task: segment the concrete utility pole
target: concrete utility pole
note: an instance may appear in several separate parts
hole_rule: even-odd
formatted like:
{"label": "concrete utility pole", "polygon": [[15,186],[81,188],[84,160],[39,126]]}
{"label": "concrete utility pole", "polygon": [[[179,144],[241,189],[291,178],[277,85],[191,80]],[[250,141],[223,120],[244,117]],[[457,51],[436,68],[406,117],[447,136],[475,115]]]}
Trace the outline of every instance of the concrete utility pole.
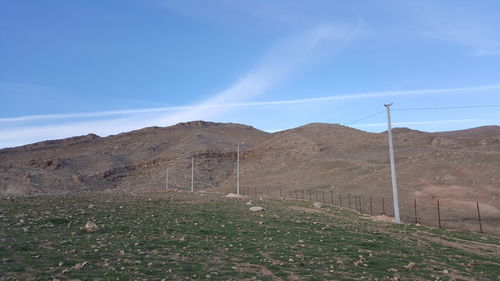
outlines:
{"label": "concrete utility pole", "polygon": [[240,195],[240,144],[238,144],[237,149],[237,176],[236,189],[237,195]]}
{"label": "concrete utility pole", "polygon": [[192,157],[192,166],[191,181],[191,192],[194,192],[194,157]]}
{"label": "concrete utility pole", "polygon": [[390,115],[390,107],[392,103],[388,104],[385,104],[386,109],[387,113],[388,131],[388,137],[390,157],[391,170],[392,184],[393,202],[394,206],[395,222],[399,224],[400,222],[401,224],[400,215],[400,209],[398,193],[396,174],[396,170],[394,156],[392,136],[391,120]]}
{"label": "concrete utility pole", "polygon": [[169,168],[167,168],[166,175],[166,188],[168,191],[169,187]]}

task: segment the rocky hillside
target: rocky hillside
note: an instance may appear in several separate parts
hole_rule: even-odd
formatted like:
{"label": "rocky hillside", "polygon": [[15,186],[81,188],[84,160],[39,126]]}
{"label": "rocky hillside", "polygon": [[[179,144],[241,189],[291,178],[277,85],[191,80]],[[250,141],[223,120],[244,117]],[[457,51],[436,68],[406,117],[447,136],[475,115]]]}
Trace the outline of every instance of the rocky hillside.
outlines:
{"label": "rocky hillside", "polygon": [[[338,125],[317,123],[271,134],[244,125],[195,121],[164,128],[153,127],[103,138],[93,135],[37,143],[25,146],[0,150],[0,191],[1,195],[128,190],[162,190],[165,186],[166,172],[168,167],[170,188],[187,189],[191,186],[191,158],[195,159],[195,189],[215,188],[231,192],[235,188],[236,146],[241,142],[241,186],[244,191],[256,188],[268,188],[274,192],[298,189],[327,188],[335,191],[391,197],[390,175],[386,133],[370,133]],[[394,132],[398,179],[402,204],[410,205],[414,198],[430,205],[437,199],[447,200],[447,206],[461,208],[479,200],[488,215],[500,217],[500,126],[490,126],[451,132],[429,133],[398,127]]]}

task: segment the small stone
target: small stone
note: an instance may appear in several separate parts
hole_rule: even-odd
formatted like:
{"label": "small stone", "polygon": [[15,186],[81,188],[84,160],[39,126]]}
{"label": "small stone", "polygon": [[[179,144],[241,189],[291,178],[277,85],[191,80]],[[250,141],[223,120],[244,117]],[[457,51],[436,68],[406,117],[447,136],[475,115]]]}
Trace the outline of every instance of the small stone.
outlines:
{"label": "small stone", "polygon": [[322,204],[318,202],[315,202],[313,205],[314,207],[319,209],[322,208]]}
{"label": "small stone", "polygon": [[238,198],[242,197],[241,195],[233,193],[230,193],[228,194],[224,197],[231,198]]}
{"label": "small stone", "polygon": [[84,263],[79,263],[74,266],[75,271],[76,270],[80,270],[88,263],[86,262],[82,262]]}
{"label": "small stone", "polygon": [[446,269],[442,271],[442,273],[447,274],[450,272]]}
{"label": "small stone", "polygon": [[248,206],[251,205],[252,205],[252,201],[249,201],[244,204]]}
{"label": "small stone", "polygon": [[265,211],[265,209],[263,207],[259,206],[252,206],[254,207],[250,207],[249,210],[254,212]]}
{"label": "small stone", "polygon": [[98,228],[96,224],[92,222],[88,221],[85,225],[84,227],[85,231],[90,232],[94,232],[98,231]]}
{"label": "small stone", "polygon": [[409,269],[414,269],[412,268],[416,265],[415,264],[414,262],[409,262],[408,264],[404,266],[404,268]]}

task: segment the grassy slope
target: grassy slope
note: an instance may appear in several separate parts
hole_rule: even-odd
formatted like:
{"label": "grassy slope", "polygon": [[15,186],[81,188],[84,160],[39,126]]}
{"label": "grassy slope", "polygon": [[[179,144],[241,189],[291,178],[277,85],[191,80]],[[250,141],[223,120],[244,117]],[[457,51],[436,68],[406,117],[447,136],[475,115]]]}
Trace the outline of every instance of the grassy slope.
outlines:
{"label": "grassy slope", "polygon": [[[124,195],[98,194],[79,196],[60,196],[23,198],[12,200],[0,199],[0,280],[15,279],[49,280],[53,278],[91,280],[163,279],[176,280],[183,279],[238,280],[256,278],[262,280],[322,280],[326,279],[343,280],[386,280],[397,276],[404,280],[457,279],[496,280],[500,279],[500,238],[470,233],[441,230],[410,225],[394,225],[368,220],[353,212],[336,208],[314,209],[309,202],[273,200],[257,201],[268,211],[255,213],[248,211],[244,200],[219,198],[214,195],[202,195],[183,193]],[[96,222],[101,230],[87,234],[81,228],[88,220]],[[89,262],[79,271],[73,267],[81,262]],[[416,264],[405,268],[411,262]]]}

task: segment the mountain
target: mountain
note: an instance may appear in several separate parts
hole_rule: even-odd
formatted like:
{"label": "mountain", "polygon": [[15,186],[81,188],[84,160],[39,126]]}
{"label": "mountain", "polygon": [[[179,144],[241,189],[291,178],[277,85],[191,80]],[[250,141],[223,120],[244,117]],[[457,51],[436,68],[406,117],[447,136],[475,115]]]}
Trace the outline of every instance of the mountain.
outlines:
{"label": "mountain", "polygon": [[[191,189],[191,161],[194,156],[194,167],[195,189],[214,189],[226,192],[235,191],[236,146],[241,143],[241,188],[243,192],[266,191],[275,194],[296,190],[320,189],[337,193],[356,194],[376,198],[385,198],[389,202],[392,196],[386,132],[371,133],[340,125],[316,123],[274,133],[267,133],[246,125],[194,121],[163,128],[153,127],[102,138],[92,135],[42,142],[19,147],[0,150],[0,192],[3,196],[104,191],[162,190],[165,186],[167,167],[169,172],[169,184],[170,188]],[[437,198],[443,200],[444,208],[456,209],[474,217],[473,202],[482,202],[485,217],[500,218],[500,176],[498,172],[500,165],[500,126],[488,126],[459,131],[431,133],[396,127],[393,131],[399,188],[403,212],[410,213],[414,198],[427,209],[434,209]]]}
{"label": "mountain", "polygon": [[164,185],[166,169],[169,167],[171,187],[187,187],[190,183],[191,157],[195,157],[195,168],[198,183],[205,187],[217,187],[225,177],[234,172],[234,162],[237,143],[244,141],[242,148],[250,149],[268,138],[269,134],[245,125],[215,123],[195,121],[164,128],[152,127],[102,138],[92,135],[37,143],[19,147],[0,150],[0,193],[5,194],[34,194],[68,192],[87,192],[111,189],[140,190],[158,188]]}

